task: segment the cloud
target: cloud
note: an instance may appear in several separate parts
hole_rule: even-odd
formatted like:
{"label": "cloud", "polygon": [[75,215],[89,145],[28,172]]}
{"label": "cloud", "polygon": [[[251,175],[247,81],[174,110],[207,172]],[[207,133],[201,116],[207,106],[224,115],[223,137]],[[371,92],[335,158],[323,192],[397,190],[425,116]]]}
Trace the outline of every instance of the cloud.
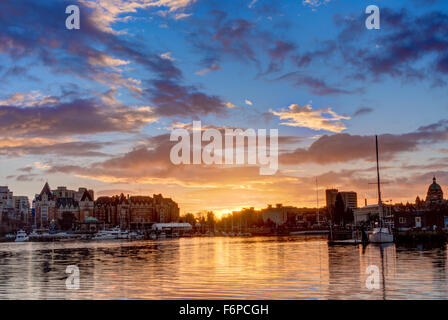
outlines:
{"label": "cloud", "polygon": [[30,182],[34,180],[34,176],[35,177],[39,176],[36,174],[27,174],[25,175],[20,175],[16,177],[16,180],[22,182]]}
{"label": "cloud", "polygon": [[3,136],[30,137],[61,137],[81,134],[82,135],[109,132],[135,132],[149,123],[156,121],[156,117],[151,108],[147,107],[132,108],[124,106],[114,107],[106,107],[100,102],[93,99],[80,99],[64,103],[56,103],[36,106],[32,108],[27,108],[12,106],[4,106],[0,105],[0,125],[2,128]]}
{"label": "cloud", "polygon": [[250,8],[253,8],[258,1],[259,0],[253,0],[249,3],[248,8],[252,9]]}
{"label": "cloud", "polygon": [[302,4],[305,6],[316,7],[320,7],[318,6],[324,5],[330,2],[330,0],[302,0]]}
{"label": "cloud", "polygon": [[323,130],[333,132],[340,132],[346,129],[345,124],[339,120],[349,120],[350,117],[338,115],[329,108],[312,110],[314,109],[309,105],[301,106],[297,104],[292,104],[287,109],[283,109],[280,111],[269,110],[273,115],[277,116],[282,120],[289,120],[289,122],[285,122],[279,123],[282,125],[307,128],[318,131]]}
{"label": "cloud", "polygon": [[[233,18],[228,12],[212,7],[210,12],[207,16],[195,17],[191,24],[193,27],[190,31],[191,42],[204,56],[202,63],[205,68],[200,70],[202,74],[211,71],[211,66],[215,65],[220,66],[225,59],[230,57],[234,61],[240,61],[246,64],[253,64],[257,68],[259,76],[278,71],[283,67],[283,62],[295,51],[296,46],[285,37],[281,37],[270,29],[255,21],[241,17],[237,17]],[[269,56],[267,70],[263,70],[265,61],[264,56]],[[265,4],[259,4],[261,8]],[[274,5],[274,10],[277,10]]]}
{"label": "cloud", "polygon": [[24,93],[17,92],[9,96],[10,97],[0,101],[0,105],[22,106],[31,107],[39,106],[47,104],[53,104],[59,102],[59,98],[52,96],[44,96],[39,90],[35,90],[30,92]]}
{"label": "cloud", "polygon": [[[112,25],[118,21],[122,22],[127,20],[120,17],[124,14],[134,13],[140,10],[153,7],[166,7],[169,12],[175,12],[184,9],[195,2],[195,0],[131,0],[127,1],[117,0],[79,0],[79,2],[92,9],[93,13],[90,17],[91,20],[98,25],[100,29],[104,32],[115,34],[120,34],[120,32],[114,30]],[[179,14],[178,12],[175,16],[177,20]]]}
{"label": "cloud", "polygon": [[30,166],[28,166],[21,168],[17,169],[17,171],[30,173],[33,169],[33,167],[29,165]]}
{"label": "cloud", "polygon": [[[332,135],[324,135],[310,145],[309,149],[299,148],[292,152],[280,155],[280,162],[286,164],[318,163],[319,164],[340,163],[359,160],[375,161],[375,141],[374,136],[369,136],[353,135],[346,133],[340,133]],[[400,134],[385,134],[379,135],[381,160],[392,160],[398,154],[405,152],[414,152],[427,145],[448,141],[448,120],[442,120],[439,122],[431,125],[418,128],[415,132]]]}
{"label": "cloud", "polygon": [[88,60],[89,64],[96,66],[106,67],[110,67],[115,69],[116,71],[117,69],[116,67],[127,65],[131,62],[128,60],[123,60],[111,57],[112,56],[103,53],[97,56],[91,57]]}
{"label": "cloud", "polygon": [[171,52],[164,52],[166,53],[162,53],[160,56],[161,58],[172,61],[173,61],[177,60],[173,58],[171,54]]}
{"label": "cloud", "polygon": [[[135,8],[145,5],[144,1],[139,2],[105,1],[96,4],[91,1],[84,1],[80,3],[83,17],[83,25],[81,29],[67,37],[67,30],[61,27],[57,19],[53,19],[66,10],[63,2],[49,5],[48,3],[25,0],[20,2],[8,3],[0,2],[1,17],[0,22],[0,53],[9,55],[15,63],[27,57],[32,57],[49,70],[55,73],[72,74],[95,81],[100,80],[105,83],[115,80],[114,85],[126,85],[126,81],[119,79],[123,76],[110,71],[122,72],[117,68],[132,63],[141,65],[160,77],[181,78],[181,72],[170,60],[162,58],[149,50],[145,50],[144,46],[133,39],[119,37],[102,29],[102,23],[111,23],[107,19],[98,24],[94,22],[98,17],[94,15],[102,10],[114,16],[126,11],[135,4]],[[169,4],[175,8],[182,8],[181,1],[157,1],[156,5]],[[51,34],[51,37],[42,37],[42,34]],[[21,18],[16,18],[19,11]],[[34,28],[39,25],[39,29]]]}
{"label": "cloud", "polygon": [[245,102],[246,105],[252,106],[253,104],[250,100],[246,99]]}
{"label": "cloud", "polygon": [[212,64],[210,67],[203,69],[200,70],[195,73],[195,74],[203,76],[204,75],[212,71],[220,70],[221,69],[220,66],[216,65],[217,64]]}
{"label": "cloud", "polygon": [[444,11],[432,11],[416,15],[411,14],[407,9],[395,10],[387,8],[381,8],[381,17],[382,31],[375,42],[382,44],[379,49],[372,47],[370,41],[364,41],[365,32],[361,32],[361,28],[358,28],[360,20],[365,19],[364,15],[352,20],[342,19],[337,19],[337,24],[345,26],[338,38],[345,62],[358,68],[360,75],[376,78],[383,76],[400,77],[404,79],[413,79],[434,78],[435,74],[444,75],[448,74],[447,62],[448,52],[448,17]]}
{"label": "cloud", "polygon": [[207,94],[200,91],[194,86],[185,86],[170,80],[151,80],[152,87],[147,89],[146,92],[151,100],[155,104],[154,113],[158,116],[168,117],[177,116],[184,116],[196,118],[199,116],[214,114],[218,115],[225,114],[228,109],[227,103],[217,96]]}
{"label": "cloud", "polygon": [[230,102],[226,102],[225,104],[227,108],[232,109],[236,109],[237,107],[237,106]]}
{"label": "cloud", "polygon": [[[104,147],[111,144],[105,142],[85,141],[87,142],[79,141],[73,142],[66,142],[50,144],[38,144],[9,147],[4,147],[0,149],[0,155],[3,155],[11,157],[19,157],[25,155],[54,155],[70,157],[103,157],[108,155],[99,151]],[[33,167],[27,167],[20,170],[25,171],[24,169],[29,169]]]}
{"label": "cloud", "polygon": [[275,79],[275,81],[284,80],[291,82],[294,86],[299,87],[304,86],[308,88],[313,94],[321,96],[327,95],[338,94],[349,94],[355,91],[351,90],[342,89],[330,86],[325,81],[312,76],[305,75],[297,71],[296,72],[292,72],[281,76]]}
{"label": "cloud", "polygon": [[39,169],[47,169],[51,168],[51,166],[47,164],[44,164],[40,162],[36,161],[37,162],[33,162],[34,166]]}
{"label": "cloud", "polygon": [[368,107],[362,107],[355,111],[355,114],[354,112],[353,117],[355,117],[371,113],[373,112],[373,109]]}
{"label": "cloud", "polygon": [[175,14],[175,19],[177,20],[186,18],[191,16],[193,14],[179,13],[177,14]]}

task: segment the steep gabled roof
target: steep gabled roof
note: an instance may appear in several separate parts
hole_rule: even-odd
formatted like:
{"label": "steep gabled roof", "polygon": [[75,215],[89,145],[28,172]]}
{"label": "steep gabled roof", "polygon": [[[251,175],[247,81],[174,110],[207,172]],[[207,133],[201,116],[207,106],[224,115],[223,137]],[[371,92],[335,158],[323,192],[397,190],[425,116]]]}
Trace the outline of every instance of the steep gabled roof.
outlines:
{"label": "steep gabled roof", "polygon": [[57,208],[68,208],[66,207],[73,208],[77,208],[79,203],[72,198],[58,198],[56,204]]}
{"label": "steep gabled roof", "polygon": [[88,191],[86,189],[81,197],[80,201],[93,201],[92,197]]}
{"label": "steep gabled roof", "polygon": [[40,194],[39,195],[39,200],[41,200],[43,195],[45,194],[47,195],[49,200],[53,200],[53,195],[52,193],[49,185],[48,182],[46,182]]}

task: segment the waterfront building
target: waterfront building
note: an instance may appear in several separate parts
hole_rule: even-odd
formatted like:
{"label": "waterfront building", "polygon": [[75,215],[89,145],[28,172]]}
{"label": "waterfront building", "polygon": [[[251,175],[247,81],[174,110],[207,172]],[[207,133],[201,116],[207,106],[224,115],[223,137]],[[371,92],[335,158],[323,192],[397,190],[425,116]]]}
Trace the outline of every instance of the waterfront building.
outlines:
{"label": "waterfront building", "polygon": [[325,189],[326,197],[326,205],[328,209],[333,208],[336,202],[336,198],[338,193],[338,190],[336,189],[327,189],[326,191]]}
{"label": "waterfront building", "polygon": [[429,187],[427,192],[426,201],[429,204],[441,204],[443,201],[443,191],[441,187],[436,181],[436,177],[434,175],[433,180],[433,182]]}
{"label": "waterfront building", "polygon": [[28,223],[29,215],[30,208],[28,198],[25,196],[14,196],[12,191],[6,186],[0,186],[0,224],[5,224],[6,227],[20,227],[24,224]]}
{"label": "waterfront building", "polygon": [[363,225],[370,224],[371,222],[378,221],[380,216],[384,217],[383,218],[383,222],[386,227],[394,228],[394,210],[393,206],[383,204],[382,209],[377,203],[372,205],[368,205],[360,208],[353,209],[354,217],[354,224],[358,226]]}
{"label": "waterfront building", "polygon": [[118,198],[117,196],[111,197],[103,196],[105,197],[100,197],[95,201],[94,214],[98,220],[106,225],[111,226],[116,226],[119,224],[118,221],[117,212]]}
{"label": "waterfront building", "polygon": [[357,198],[357,193],[353,191],[343,191],[339,192],[338,189],[327,189],[326,192],[326,202],[327,208],[328,210],[332,210],[334,208],[338,194],[340,194],[343,200],[345,208],[345,210],[351,209],[352,210],[356,209],[358,207]]}
{"label": "waterfront building", "polygon": [[79,188],[78,191],[70,190],[62,186],[52,191],[48,183],[46,183],[43,188],[40,194],[36,196],[35,200],[33,202],[35,213],[35,225],[39,228],[46,228],[52,225],[57,225],[61,226],[65,229],[72,228],[74,224],[83,222],[88,217],[94,217],[94,207],[93,190],[88,190],[85,188]]}
{"label": "waterfront building", "polygon": [[36,196],[34,203],[35,207],[35,225],[39,228],[49,227],[50,223],[55,220],[56,206],[56,200],[47,181],[44,186],[40,194]]}
{"label": "waterfront building", "polygon": [[287,222],[288,214],[287,216],[289,207],[285,207],[281,204],[277,204],[274,208],[272,205],[268,205],[268,207],[264,209],[261,210],[262,218],[263,218],[263,222],[266,223],[270,221],[278,226],[281,225],[285,224]]}
{"label": "waterfront building", "polygon": [[344,191],[339,193],[341,194],[344,204],[346,210],[350,209],[353,210],[357,208],[358,207],[357,200],[357,193],[352,191],[346,192]]}
{"label": "waterfront building", "polygon": [[[276,206],[268,205],[268,207],[264,209],[261,209],[261,215],[264,223],[273,223],[277,226],[285,226],[293,228],[307,228],[312,226],[318,223],[317,218],[317,209],[301,208],[290,206],[284,206],[281,204],[276,204]],[[326,220],[323,211],[319,216],[319,223],[324,224]]]}
{"label": "waterfront building", "polygon": [[25,223],[29,223],[30,221],[30,205],[29,200],[27,196],[13,196],[15,213],[16,219],[21,221]]}
{"label": "waterfront building", "polygon": [[151,196],[125,196],[122,193],[120,196],[106,197],[99,197],[95,203],[95,217],[102,223],[112,226],[119,226],[123,228],[140,229],[157,222],[162,223],[177,222],[179,219],[179,208],[177,203],[170,198],[165,198],[160,194]]}
{"label": "waterfront building", "polygon": [[84,222],[86,219],[90,217],[90,218],[94,217],[94,203],[93,192],[92,190],[88,190],[84,188],[79,188],[79,192],[75,194],[75,199],[78,203],[79,208],[79,212],[78,221]]}
{"label": "waterfront building", "polygon": [[437,182],[436,177],[434,177],[433,182],[428,188],[425,202],[421,201],[418,196],[415,204],[411,204],[401,205],[395,214],[395,224],[398,230],[403,231],[409,230],[415,228],[425,230],[431,230],[439,228],[448,229],[448,201],[443,199],[443,192],[441,187]]}
{"label": "waterfront building", "polygon": [[6,214],[7,216],[14,208],[14,203],[13,194],[9,189],[7,186],[0,186],[0,224],[1,222],[2,216]]}

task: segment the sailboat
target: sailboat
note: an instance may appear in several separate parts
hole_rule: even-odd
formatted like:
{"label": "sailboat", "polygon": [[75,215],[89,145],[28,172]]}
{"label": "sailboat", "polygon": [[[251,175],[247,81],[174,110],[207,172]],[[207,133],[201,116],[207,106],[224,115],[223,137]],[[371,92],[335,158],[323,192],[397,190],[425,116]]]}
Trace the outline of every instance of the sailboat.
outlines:
{"label": "sailboat", "polygon": [[373,231],[369,236],[369,241],[372,243],[389,243],[393,242],[394,237],[393,236],[389,229],[382,226],[383,222],[384,210],[383,204],[381,198],[381,188],[379,168],[378,144],[378,136],[375,136],[376,144],[376,151],[377,173],[378,197],[378,202],[379,212],[380,218],[378,227],[374,228]]}

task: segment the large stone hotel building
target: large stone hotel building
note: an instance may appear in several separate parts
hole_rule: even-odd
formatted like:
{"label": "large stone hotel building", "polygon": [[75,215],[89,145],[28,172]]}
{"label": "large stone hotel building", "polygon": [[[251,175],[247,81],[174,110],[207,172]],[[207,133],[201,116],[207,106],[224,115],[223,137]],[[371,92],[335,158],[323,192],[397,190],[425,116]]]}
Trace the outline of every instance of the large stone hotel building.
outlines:
{"label": "large stone hotel building", "polygon": [[146,196],[124,196],[123,194],[110,197],[100,197],[94,202],[94,192],[85,188],[79,188],[78,191],[70,190],[65,187],[59,187],[55,190],[51,190],[47,182],[40,193],[35,198],[33,202],[34,213],[34,224],[39,228],[45,228],[58,225],[61,229],[70,229],[86,221],[86,218],[90,217],[89,222],[94,218],[100,223],[106,226],[119,226],[122,228],[140,228],[158,222],[177,222],[179,219],[179,209],[178,204],[169,198],[165,198],[160,194],[152,197]]}

